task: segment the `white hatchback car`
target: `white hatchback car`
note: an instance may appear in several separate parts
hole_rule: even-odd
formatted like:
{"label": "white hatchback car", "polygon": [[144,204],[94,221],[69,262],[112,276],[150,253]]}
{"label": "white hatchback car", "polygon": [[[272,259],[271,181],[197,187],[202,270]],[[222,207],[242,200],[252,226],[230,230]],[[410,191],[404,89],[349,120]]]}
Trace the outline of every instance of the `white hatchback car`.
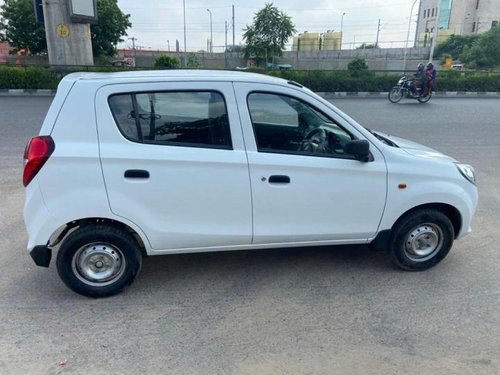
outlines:
{"label": "white hatchback car", "polygon": [[115,294],[133,281],[140,269],[142,257],[146,255],[283,247],[346,244],[371,244],[374,248],[386,250],[396,264],[407,270],[422,270],[433,266],[446,256],[455,240],[468,233],[478,199],[473,168],[421,145],[368,130],[311,91],[294,82],[245,72],[179,70],[112,73],[79,73],[68,75],[62,80],[38,136],[30,140],[25,151],[24,184],[26,188],[24,215],[29,237],[28,250],[37,265],[48,267],[53,247],[58,249],[57,270],[63,281],[73,290],[87,296],[100,297]]}

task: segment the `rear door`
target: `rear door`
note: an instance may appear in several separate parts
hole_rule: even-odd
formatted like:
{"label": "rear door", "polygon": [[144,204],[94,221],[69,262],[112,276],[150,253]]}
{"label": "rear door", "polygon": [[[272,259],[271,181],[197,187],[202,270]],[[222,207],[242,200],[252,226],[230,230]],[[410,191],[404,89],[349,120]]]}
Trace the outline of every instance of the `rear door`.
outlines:
{"label": "rear door", "polygon": [[249,245],[252,236],[251,203],[248,166],[242,138],[241,128],[231,83],[170,82],[162,83],[112,85],[101,88],[96,95],[97,118],[99,133],[101,162],[111,209],[117,215],[132,221],[145,232],[154,250],[173,250],[209,248],[213,246]]}

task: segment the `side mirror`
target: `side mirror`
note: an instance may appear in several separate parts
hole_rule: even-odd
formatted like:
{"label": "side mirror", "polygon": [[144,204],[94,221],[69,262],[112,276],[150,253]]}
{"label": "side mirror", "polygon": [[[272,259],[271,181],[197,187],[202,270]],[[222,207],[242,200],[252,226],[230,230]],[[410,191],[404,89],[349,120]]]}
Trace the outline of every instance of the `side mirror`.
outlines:
{"label": "side mirror", "polygon": [[352,140],[347,143],[344,148],[345,153],[354,156],[357,160],[365,162],[371,161],[370,160],[371,155],[369,149],[369,142],[366,140]]}

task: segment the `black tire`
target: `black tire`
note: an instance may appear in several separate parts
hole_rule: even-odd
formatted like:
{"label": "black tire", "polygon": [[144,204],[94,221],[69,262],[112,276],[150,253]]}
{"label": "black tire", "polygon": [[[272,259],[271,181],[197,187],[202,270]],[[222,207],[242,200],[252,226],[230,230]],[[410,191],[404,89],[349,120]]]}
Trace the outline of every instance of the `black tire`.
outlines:
{"label": "black tire", "polygon": [[395,86],[389,91],[388,98],[391,103],[397,103],[403,98],[403,94],[400,87],[399,86]]}
{"label": "black tire", "polygon": [[421,95],[416,99],[421,103],[426,103],[431,99],[432,95],[432,94],[429,90],[429,94],[425,96]]}
{"label": "black tire", "polygon": [[103,225],[89,225],[78,229],[71,233],[63,242],[58,252],[56,265],[58,273],[63,282],[72,290],[82,295],[96,298],[114,295],[133,282],[141,267],[142,259],[138,244],[132,235],[124,229]]}
{"label": "black tire", "polygon": [[454,228],[449,218],[440,211],[433,209],[419,209],[404,216],[397,221],[393,228],[389,242],[388,252],[393,262],[402,269],[413,271],[418,271],[427,269],[432,267],[444,259],[450,250],[453,244],[455,236]]}

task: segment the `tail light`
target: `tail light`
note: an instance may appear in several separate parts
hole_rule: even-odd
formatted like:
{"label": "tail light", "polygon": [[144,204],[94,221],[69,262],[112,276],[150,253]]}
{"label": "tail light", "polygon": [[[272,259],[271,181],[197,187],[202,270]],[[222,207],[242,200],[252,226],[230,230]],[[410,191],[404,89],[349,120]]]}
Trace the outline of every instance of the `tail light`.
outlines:
{"label": "tail light", "polygon": [[41,136],[30,139],[25,149],[24,156],[24,165],[23,181],[24,187],[28,185],[40,170],[51,155],[55,149],[55,145],[51,136]]}

